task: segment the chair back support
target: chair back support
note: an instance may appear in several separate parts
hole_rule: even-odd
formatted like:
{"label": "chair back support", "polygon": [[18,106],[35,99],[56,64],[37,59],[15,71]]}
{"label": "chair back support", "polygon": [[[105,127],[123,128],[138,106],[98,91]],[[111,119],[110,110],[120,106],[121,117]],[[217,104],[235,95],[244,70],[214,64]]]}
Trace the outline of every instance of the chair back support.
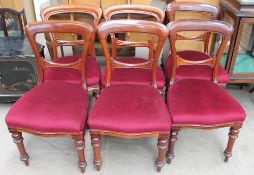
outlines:
{"label": "chair back support", "polygon": [[[44,20],[50,20],[51,17],[58,17],[56,16],[63,14],[61,15],[68,14],[69,16],[69,20],[72,21],[77,21],[88,22],[88,20],[83,17],[79,17],[78,15],[87,15],[92,16],[92,18],[91,25],[96,29],[100,20],[102,15],[102,11],[101,8],[89,5],[81,4],[63,4],[61,5],[51,6],[43,9],[41,12],[41,18]],[[53,44],[53,55],[53,59],[57,59],[58,58],[57,49],[55,48],[54,47],[63,46],[65,45],[65,41],[63,40],[56,39],[56,36],[50,34],[50,37],[51,41],[55,42],[57,44]],[[95,35],[96,30],[95,29],[92,35],[89,48],[90,56],[95,57],[94,45]],[[56,19],[60,20],[59,17]]]}
{"label": "chair back support", "polygon": [[[147,69],[151,70],[152,80],[151,84],[155,87],[157,87],[156,80],[156,73],[158,61],[163,46],[168,34],[167,27],[162,24],[155,22],[150,21],[134,20],[113,20],[102,23],[98,26],[98,35],[103,48],[104,54],[106,58],[106,73],[107,71],[106,80],[106,86],[110,86],[111,76],[111,69],[118,68],[134,68]],[[157,46],[154,53],[146,62],[134,64],[129,64],[122,62],[118,58],[118,60],[114,57],[111,59],[108,47],[107,40],[107,36],[111,34],[122,33],[144,33],[152,35],[151,38],[157,37],[158,39]],[[138,47],[142,46],[146,45],[150,49],[149,45],[153,40],[150,41],[141,43],[142,42],[129,42],[127,46],[125,42],[123,47]],[[111,42],[116,42],[117,40],[111,40]],[[121,42],[117,44],[121,47]]]}
{"label": "chair back support", "polygon": [[[226,46],[232,35],[234,29],[233,28],[230,24],[220,21],[202,20],[198,20],[192,19],[194,20],[181,20],[170,22],[167,26],[169,30],[169,37],[171,50],[171,54],[173,59],[173,63],[171,77],[171,83],[173,83],[175,79],[176,74],[176,70],[179,66],[186,65],[184,66],[198,65],[202,65],[211,66],[213,69],[213,82],[217,83],[218,71],[218,69],[223,52]],[[182,58],[177,55],[176,46],[176,41],[180,39],[181,41],[182,37],[177,34],[179,32],[183,32],[186,31],[201,31],[220,34],[222,37],[219,47],[215,56],[210,56],[210,58],[204,60],[194,61],[189,60]]]}
{"label": "chair back support", "polygon": [[[42,83],[44,78],[44,70],[49,67],[58,67],[78,69],[80,72],[82,81],[84,86],[86,87],[85,75],[85,64],[86,60],[87,52],[89,45],[90,38],[92,34],[94,31],[93,27],[91,25],[79,22],[63,21],[55,21],[51,20],[53,21],[49,21],[35,22],[30,24],[25,27],[25,32],[28,39],[35,54],[35,56],[38,66],[39,79],[39,83]],[[36,35],[40,33],[60,33],[77,34],[81,36],[82,36],[82,40],[80,40],[65,42],[64,45],[72,46],[79,45],[83,45],[83,49],[82,56],[78,61],[70,63],[65,64],[61,63],[56,63],[42,58],[37,47],[36,39]]]}
{"label": "chair back support", "polygon": [[[165,16],[165,12],[160,9],[155,7],[149,6],[139,5],[135,5],[131,4],[133,5],[119,5],[110,7],[105,10],[104,10],[103,14],[106,21],[111,21],[114,16],[121,15],[127,15],[127,19],[131,19],[131,14],[143,16],[141,17],[154,17],[156,20],[156,22],[163,23]],[[112,57],[116,57],[116,51],[119,46],[122,47],[125,45],[126,47],[130,45],[130,43],[133,44],[133,42],[132,42],[121,40],[114,35],[110,34],[112,42]],[[136,41],[136,44],[140,45],[138,46],[140,47],[145,47],[149,46],[149,56],[153,55],[154,49],[154,44],[153,46],[154,40],[153,42],[151,38],[149,45],[148,43],[140,42]],[[128,32],[125,36],[126,39],[129,35],[129,33]],[[121,20],[126,18],[123,18],[121,16]],[[142,20],[139,18],[135,20]],[[145,18],[145,19],[149,20],[146,18]]]}
{"label": "chair back support", "polygon": [[[211,18],[209,19],[214,20],[218,20],[221,12],[220,8],[218,6],[210,4],[207,4],[195,2],[173,2],[167,5],[167,15],[169,22],[174,21],[176,13],[181,12],[188,12],[199,13],[210,14]],[[209,42],[211,35],[211,33],[207,32],[194,37],[188,37],[181,35],[181,40],[195,40],[204,42],[204,53],[208,54]]]}
{"label": "chair back support", "polygon": [[153,17],[155,18],[157,22],[162,23],[164,19],[165,15],[165,14],[161,9],[154,7],[150,6],[138,5],[116,5],[118,6],[113,6],[108,8],[105,10],[104,11],[104,18],[108,21],[112,19],[112,16],[122,14],[139,14],[143,16],[148,16]]}

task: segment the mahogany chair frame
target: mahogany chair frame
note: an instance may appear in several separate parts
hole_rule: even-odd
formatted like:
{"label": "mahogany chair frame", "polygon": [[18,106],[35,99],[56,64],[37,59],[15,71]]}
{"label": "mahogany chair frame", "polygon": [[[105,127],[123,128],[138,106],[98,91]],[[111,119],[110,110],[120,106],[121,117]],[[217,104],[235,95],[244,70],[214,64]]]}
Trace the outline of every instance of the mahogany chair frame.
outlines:
{"label": "mahogany chair frame", "polygon": [[[66,64],[55,63],[41,58],[39,51],[37,47],[35,38],[38,33],[56,32],[63,33],[76,33],[83,36],[85,39],[89,39],[94,29],[90,25],[78,22],[62,21],[45,21],[43,22],[35,22],[25,27],[25,32],[33,50],[34,50],[36,60],[38,65],[39,77],[39,84],[43,82],[43,72],[45,68],[50,67],[60,67],[71,68],[80,70],[82,76],[84,73],[83,73],[88,47],[88,42],[83,41],[83,46],[84,46],[83,50],[82,59],[74,63]],[[74,140],[79,159],[79,167],[81,170],[81,172],[85,172],[85,169],[87,164],[85,158],[84,152],[85,142],[84,138],[85,130],[81,133],[63,133],[41,132],[24,129],[17,128],[13,127],[8,127],[9,131],[12,135],[14,142],[17,146],[19,150],[20,154],[20,160],[24,162],[27,167],[29,164],[28,160],[29,156],[25,149],[23,142],[22,132],[40,136],[45,137],[58,137],[63,136],[72,137]],[[85,86],[85,77],[83,75],[82,79]],[[75,42],[67,44],[73,45],[77,43]]]}
{"label": "mahogany chair frame", "polygon": [[[106,68],[107,72],[106,79],[106,86],[109,86],[111,81],[111,70],[117,68],[138,68],[147,69],[151,70],[152,74],[152,87],[153,85],[156,89],[157,87],[156,76],[156,70],[160,54],[163,47],[164,42],[165,42],[164,38],[165,34],[169,33],[165,31],[166,27],[166,26],[156,22],[136,20],[113,20],[106,23],[104,23],[100,24],[98,28],[98,35],[103,48],[104,53],[106,61]],[[159,40],[154,54],[153,54],[151,59],[147,60],[147,62],[134,64],[127,64],[118,60],[116,60],[114,56],[110,57],[110,53],[109,53],[107,41],[106,37],[111,34],[118,33],[129,33],[131,32],[151,34],[154,36],[157,36]],[[138,47],[143,46],[143,44],[139,42],[131,42],[127,47],[131,46],[134,47]],[[139,27],[136,25],[138,24],[142,25]],[[130,25],[134,25],[131,28]],[[149,29],[147,28],[144,27],[149,27]],[[113,25],[111,26],[108,25]]]}
{"label": "mahogany chair frame", "polygon": [[[106,21],[110,21],[114,15],[123,14],[127,14],[128,19],[130,19],[129,13],[130,14],[137,14],[154,17],[158,23],[163,23],[165,17],[165,13],[161,9],[154,7],[150,6],[138,5],[116,5],[118,6],[113,6],[106,9],[103,13],[106,20]],[[129,64],[117,61],[117,48],[124,47],[145,47],[149,49],[149,61],[153,63],[153,58],[155,53],[154,48],[155,37],[151,37],[151,39],[146,42],[144,41],[140,42],[136,41],[124,41],[119,39],[112,33],[110,33],[112,48],[112,58],[114,63],[118,63],[118,67],[119,66],[123,68],[136,68],[143,67],[145,68],[150,63],[133,64]],[[129,34],[128,32],[127,35]]]}
{"label": "mahogany chair frame", "polygon": [[[217,75],[219,63],[224,50],[233,33],[233,27],[226,23],[221,21],[199,20],[182,20],[180,21],[174,21],[168,24],[169,32],[169,37],[171,45],[172,55],[174,60],[173,69],[172,79],[174,79],[176,68],[181,65],[208,65],[213,67],[213,82],[217,84]],[[217,53],[215,57],[200,61],[191,61],[180,58],[176,53],[175,42],[179,37],[176,33],[183,31],[205,31],[213,33],[218,33],[222,35],[222,40],[219,48]],[[239,130],[242,126],[242,122],[235,123],[228,123],[216,125],[210,125],[188,124],[183,125],[179,124],[172,124],[172,129],[170,134],[170,138],[168,148],[166,155],[168,165],[174,157],[174,151],[175,143],[177,139],[178,131],[181,129],[185,128],[202,129],[207,130],[221,128],[226,127],[230,127],[229,137],[226,149],[225,148],[224,154],[225,158],[224,160],[226,163],[232,155],[232,151],[234,143],[239,134]]]}
{"label": "mahogany chair frame", "polygon": [[[156,88],[156,69],[158,60],[165,41],[167,37],[168,32],[165,26],[159,23],[147,21],[135,20],[111,20],[113,21],[104,22],[98,26],[98,35],[103,48],[104,53],[106,58],[106,69],[107,71],[106,86],[110,86],[111,76],[111,70],[115,64],[116,68],[121,67],[121,63],[117,62],[110,58],[110,54],[108,48],[107,40],[107,36],[113,33],[125,33],[129,32],[146,33],[157,35],[159,40],[155,53],[152,65],[151,66],[152,70],[151,75],[152,73],[152,86]],[[101,136],[105,135],[123,138],[135,138],[154,137],[158,137],[158,156],[156,161],[157,171],[160,171],[164,164],[164,157],[168,142],[169,134],[161,133],[139,133],[131,134],[114,132],[93,130],[90,127],[90,132],[91,140],[94,152],[94,159],[93,163],[98,172],[101,169],[102,161],[100,150],[101,142]],[[144,68],[147,66],[142,64],[137,67],[139,68]],[[133,67],[133,64],[128,66]]]}
{"label": "mahogany chair frame", "polygon": [[[221,58],[224,50],[233,33],[233,27],[227,23],[214,20],[202,20],[194,19],[192,20],[180,20],[174,21],[168,24],[169,32],[169,37],[171,50],[171,54],[173,59],[173,64],[172,69],[171,80],[170,84],[172,84],[175,80],[176,73],[176,69],[180,66],[184,65],[187,66],[196,65],[200,65],[211,66],[213,69],[213,81],[214,83],[218,83],[218,70]],[[194,61],[184,59],[177,55],[176,46],[176,41],[178,40],[182,40],[182,37],[177,34],[177,33],[181,32],[185,32],[186,31],[199,31],[213,33],[218,33],[222,35],[222,40],[215,56],[210,56],[210,58],[202,60]],[[190,26],[192,25],[197,25],[195,26]]]}
{"label": "mahogany chair frame", "polygon": [[[201,13],[210,14],[211,18],[211,20],[218,20],[220,16],[221,12],[221,10],[218,6],[210,4],[207,4],[195,2],[173,2],[169,4],[168,4],[166,12],[167,13],[167,17],[169,21],[170,22],[175,20],[175,17],[176,13],[180,12],[184,12]],[[183,36],[178,34],[180,40],[194,40],[204,42],[204,53],[208,54],[210,37],[211,37],[211,33],[207,32],[208,33],[201,34],[197,36],[193,37],[189,37]]]}
{"label": "mahogany chair frame", "polygon": [[[102,11],[101,8],[89,5],[81,4],[61,4],[63,5],[52,6],[45,8],[41,10],[41,16],[42,20],[50,20],[50,17],[61,14],[70,14],[71,21],[75,21],[74,16],[74,14],[87,14],[92,16],[94,20],[92,26],[94,29],[90,40],[89,51],[90,56],[95,59],[96,58],[95,53],[94,44],[95,46],[95,36],[97,27],[100,21],[102,15]],[[68,45],[68,41],[61,40],[57,39],[54,35],[50,34],[50,39],[56,44],[53,44],[53,60],[56,60],[58,57],[57,47],[60,46],[62,50],[62,47]],[[100,87],[88,87],[88,90],[92,90],[95,94],[99,94],[100,92]]]}

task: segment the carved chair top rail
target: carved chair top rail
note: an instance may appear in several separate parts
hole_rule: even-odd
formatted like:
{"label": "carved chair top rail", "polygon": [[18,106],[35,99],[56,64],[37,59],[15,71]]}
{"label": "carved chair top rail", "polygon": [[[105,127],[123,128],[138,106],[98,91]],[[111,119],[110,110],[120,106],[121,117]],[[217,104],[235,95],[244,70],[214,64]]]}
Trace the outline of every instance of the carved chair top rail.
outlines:
{"label": "carved chair top rail", "polygon": [[220,9],[218,6],[212,4],[208,4],[196,2],[173,2],[169,4],[168,3],[167,10],[167,14],[169,21],[173,21],[175,17],[175,13],[178,12],[202,12],[211,14],[211,19],[215,20],[219,18],[221,10]]}
{"label": "carved chair top rail", "polygon": [[118,6],[113,6],[108,8],[103,12],[104,16],[107,21],[111,20],[112,16],[119,14],[140,14],[144,15],[151,16],[155,17],[157,21],[158,22],[162,23],[165,17],[165,12],[160,9],[152,6],[136,5],[116,5]]}

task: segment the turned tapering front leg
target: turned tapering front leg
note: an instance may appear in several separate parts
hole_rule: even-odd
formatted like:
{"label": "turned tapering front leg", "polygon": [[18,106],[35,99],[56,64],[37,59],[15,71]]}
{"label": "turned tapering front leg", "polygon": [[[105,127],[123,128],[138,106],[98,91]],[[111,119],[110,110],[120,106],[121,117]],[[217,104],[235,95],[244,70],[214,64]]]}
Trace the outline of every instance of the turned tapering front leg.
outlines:
{"label": "turned tapering front leg", "polygon": [[178,133],[179,129],[172,129],[171,133],[170,131],[170,136],[168,146],[168,150],[166,154],[167,162],[169,165],[171,162],[173,158],[174,160],[175,154],[174,156],[174,151],[175,143],[177,140]]}
{"label": "turned tapering front leg", "polygon": [[79,159],[78,165],[81,170],[82,173],[84,173],[87,165],[87,163],[85,159],[84,148],[85,150],[85,143],[84,138],[82,139],[75,139],[74,137],[75,141],[75,147],[77,151]]}
{"label": "turned tapering front leg", "polygon": [[17,146],[20,153],[20,160],[24,162],[27,167],[29,164],[29,160],[28,162],[29,156],[26,151],[24,146],[23,141],[22,133],[20,132],[14,132],[13,134],[12,132],[12,136],[14,143],[16,143]]}
{"label": "turned tapering front leg", "polygon": [[229,137],[226,149],[225,148],[224,155],[225,157],[224,162],[228,162],[229,158],[232,157],[232,150],[236,139],[237,139],[239,132],[240,127],[232,127],[231,126],[230,131],[228,135]]}
{"label": "turned tapering front leg", "polygon": [[160,135],[158,138],[158,144],[157,142],[158,152],[158,156],[156,161],[157,171],[160,172],[162,167],[166,164],[165,163],[164,160],[167,147],[169,135]]}
{"label": "turned tapering front leg", "polygon": [[91,134],[91,143],[93,147],[94,155],[94,159],[93,163],[97,171],[100,171],[102,163],[101,155],[100,151],[101,143],[101,137],[102,136],[98,135]]}

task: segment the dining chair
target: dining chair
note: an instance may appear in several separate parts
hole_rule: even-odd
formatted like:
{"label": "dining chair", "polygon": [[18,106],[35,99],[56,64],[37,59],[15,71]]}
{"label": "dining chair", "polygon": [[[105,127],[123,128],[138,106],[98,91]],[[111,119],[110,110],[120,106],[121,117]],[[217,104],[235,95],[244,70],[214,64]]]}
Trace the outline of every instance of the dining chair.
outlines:
{"label": "dining chair", "polygon": [[[101,18],[102,11],[99,7],[95,7],[90,5],[80,4],[61,4],[63,5],[50,6],[41,10],[41,16],[43,20],[53,20],[51,19],[64,20],[77,21],[86,22],[90,24],[94,27],[94,31],[90,40],[89,51],[90,56],[87,57],[86,64],[86,74],[88,90],[93,92],[94,95],[98,95],[100,92],[100,86],[101,72],[100,67],[96,59],[94,46],[95,44],[95,35],[97,26]],[[66,56],[60,57],[58,56],[57,47],[61,48],[64,46],[68,46],[68,42],[64,41],[67,39],[71,39],[74,41],[81,38],[80,36],[69,34],[62,35],[57,34],[53,35],[52,34],[45,36],[52,42],[56,43],[52,45],[53,49],[53,61],[57,63],[69,63],[74,62],[80,59],[81,55]],[[45,81],[58,80],[63,80],[70,81],[69,77],[77,76],[72,72],[62,72],[62,70],[58,71],[60,70],[53,68],[46,71]],[[79,76],[75,79],[79,80]],[[76,47],[78,44],[76,42]],[[70,80],[73,81],[73,79]]]}
{"label": "dining chair", "polygon": [[[159,172],[164,165],[165,151],[171,126],[171,120],[165,104],[157,88],[156,74],[157,64],[163,45],[167,37],[167,31],[166,26],[155,22],[135,20],[113,20],[102,23],[98,27],[98,35],[103,48],[107,63],[106,72],[107,72],[106,81],[106,85],[91,111],[89,117],[88,122],[94,154],[94,160],[93,162],[97,170],[99,171],[101,167],[102,161],[100,150],[101,140],[101,135],[106,135],[124,138],[158,137],[158,156],[156,161],[157,169]],[[107,40],[107,36],[111,34],[122,33],[129,33],[127,32],[146,33],[156,35],[158,38],[158,44],[155,51],[153,61],[149,60],[136,64],[127,64],[120,59],[118,60],[110,59],[110,55]],[[133,68],[137,69],[145,69],[149,70],[147,76],[150,74],[150,86],[139,84],[112,84],[112,70]],[[131,44],[134,46],[139,46],[139,44]]]}
{"label": "dining chair", "polygon": [[[217,84],[218,74],[218,68],[223,51],[231,37],[233,32],[233,27],[225,22],[205,20],[182,20],[180,21],[174,21],[168,24],[172,58],[174,59],[174,63],[176,63],[173,67],[171,79],[175,80],[168,90],[167,99],[167,104],[172,120],[172,127],[168,149],[166,156],[169,164],[174,157],[174,151],[175,143],[177,139],[178,131],[185,128],[202,129],[207,130],[225,127],[230,127],[229,137],[227,146],[224,152],[226,163],[232,155],[232,149],[235,141],[238,136],[239,130],[242,126],[245,116],[245,112],[239,103],[221,87]],[[180,37],[176,34],[183,31],[204,31],[212,33],[216,33],[222,37],[218,50],[215,57],[211,57],[201,61],[194,61],[186,60],[178,55],[175,48],[175,41]],[[175,79],[176,73],[176,69],[183,65],[190,67],[197,64],[204,66],[210,66],[213,70],[213,81],[201,79],[187,79],[177,80]]]}
{"label": "dining chair", "polygon": [[[25,162],[25,165],[29,165],[28,161],[29,156],[24,147],[22,133],[27,133],[44,137],[58,137],[63,136],[72,137],[75,142],[75,146],[77,150],[79,159],[79,166],[81,172],[85,172],[86,162],[84,154],[85,141],[84,139],[85,129],[84,129],[87,118],[87,113],[89,104],[86,87],[85,75],[84,70],[87,52],[89,45],[89,40],[93,32],[93,27],[88,24],[78,22],[62,21],[45,21],[41,22],[35,22],[25,27],[25,33],[33,49],[38,67],[39,80],[38,85],[33,88],[23,96],[12,106],[5,119],[8,128],[20,152],[20,160]],[[83,53],[81,58],[75,62],[71,63],[58,63],[47,60],[40,56],[36,43],[36,35],[42,33],[73,33],[81,35],[84,39],[78,43],[83,43]],[[65,69],[74,70],[79,74],[81,84],[77,84],[63,81],[56,81],[44,82],[44,73],[46,69],[54,67],[63,70]],[[76,41],[71,43],[71,41],[67,44],[75,44]]]}
{"label": "dining chair", "polygon": [[[178,56],[187,60],[194,61],[201,61],[210,58],[213,53],[211,53],[213,49],[211,48],[214,44],[214,37],[212,37],[211,33],[207,32],[202,32],[197,34],[196,32],[192,33],[178,33],[178,40],[179,42],[186,41],[184,49],[181,45],[181,49],[182,50],[178,49],[177,54]],[[174,2],[167,5],[167,17],[169,22],[177,20],[181,20],[184,18],[190,18],[190,17],[187,15],[191,13],[193,17],[192,18],[208,18],[212,20],[217,20],[219,17],[221,12],[220,8],[215,5],[199,3],[195,2]],[[212,80],[212,70],[210,67],[206,66],[192,65],[194,66],[182,66],[177,69],[176,74],[176,79],[199,79]],[[169,54],[168,58],[164,62],[164,70],[167,81],[171,82],[175,80],[171,80],[173,61],[172,54]],[[219,64],[218,73],[218,82],[221,86],[225,86],[229,80],[229,76],[225,69]],[[199,44],[202,43],[204,47],[202,51],[193,50],[192,45],[195,44]],[[176,18],[183,13],[185,13],[184,17],[180,16],[182,19]],[[188,42],[193,40],[192,44]],[[195,16],[196,12],[199,14]],[[178,46],[181,44],[178,42]],[[213,39],[211,42],[211,38]]]}
{"label": "dining chair", "polygon": [[[125,57],[124,63],[129,64],[139,64],[144,62],[148,59],[152,60],[154,56],[154,50],[156,42],[156,39],[146,35],[142,34],[126,33],[124,38],[119,38],[119,35],[115,35],[111,33],[110,35],[111,39],[112,53],[112,60],[118,60],[120,56],[117,55],[120,48],[133,47],[133,46],[140,47],[144,47],[149,49],[148,58],[142,58],[133,56]],[[153,20],[154,22],[163,23],[165,15],[164,11],[158,8],[150,6],[138,5],[119,5],[117,6],[113,6],[106,9],[103,13],[106,20],[107,21],[119,19],[130,19],[150,21]],[[128,84],[150,84],[149,74],[146,70],[132,69],[118,69],[112,71],[112,76],[111,83],[114,84],[123,84],[121,83]],[[164,73],[158,65],[157,70],[157,81],[158,89],[160,89],[162,94],[165,83]],[[106,77],[107,73],[105,68],[102,75],[102,83],[105,87]],[[130,36],[134,35],[140,38],[139,40],[136,39]],[[141,41],[146,40],[149,38],[150,40],[146,43]]]}

